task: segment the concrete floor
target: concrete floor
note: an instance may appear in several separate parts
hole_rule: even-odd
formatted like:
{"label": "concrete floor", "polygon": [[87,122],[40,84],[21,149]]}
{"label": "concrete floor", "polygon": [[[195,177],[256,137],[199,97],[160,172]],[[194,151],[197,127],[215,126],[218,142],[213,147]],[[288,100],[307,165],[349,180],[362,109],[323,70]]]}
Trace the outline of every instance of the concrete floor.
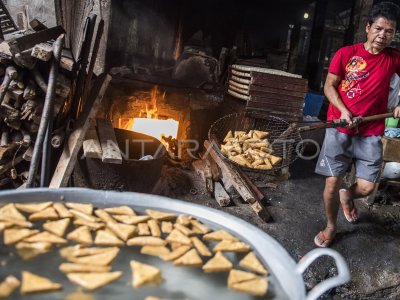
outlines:
{"label": "concrete floor", "polygon": [[[340,252],[345,258],[351,270],[352,279],[350,283],[331,291],[324,299],[400,299],[400,208],[392,205],[368,207],[362,200],[357,200],[356,204],[359,209],[360,221],[357,225],[351,225],[344,218],[341,210],[339,217],[339,230],[332,248]],[[267,198],[268,211],[272,214],[274,221],[270,223],[265,223],[258,219],[246,203],[224,208],[220,208],[214,199],[208,195],[202,182],[193,171],[181,171],[180,176],[186,177],[192,181],[191,191],[170,191],[165,195],[223,210],[245,220],[260,228],[273,237],[284,247],[296,262],[305,254],[314,248],[313,239],[316,233],[323,229],[324,225],[322,194],[324,179],[313,172],[315,161],[296,161],[290,168],[291,176],[290,180],[279,183],[276,189],[262,189]],[[311,287],[321,280],[335,274],[335,269],[330,258],[318,260],[304,275],[307,287]],[[177,176],[175,168],[173,176]],[[164,178],[169,177],[167,173]]]}

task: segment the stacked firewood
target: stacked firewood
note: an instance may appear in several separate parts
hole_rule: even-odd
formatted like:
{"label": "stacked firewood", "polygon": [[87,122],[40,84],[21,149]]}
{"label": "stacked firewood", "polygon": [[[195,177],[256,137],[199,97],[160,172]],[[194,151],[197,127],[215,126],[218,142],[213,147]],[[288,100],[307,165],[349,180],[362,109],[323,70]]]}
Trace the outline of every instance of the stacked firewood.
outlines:
{"label": "stacked firewood", "polygon": [[[5,39],[0,45],[0,74],[3,78],[0,89],[0,187],[17,187],[26,181],[29,171],[29,163],[32,157],[35,142],[42,116],[46,95],[48,91],[49,76],[53,58],[53,41],[65,32],[61,26],[47,28],[40,24],[41,26],[26,31],[20,31],[4,37]],[[54,115],[49,117],[55,122],[50,137],[54,137],[53,146],[59,147],[65,130],[57,122],[57,116],[60,117],[70,96],[72,71],[74,63],[67,50],[63,48],[59,71],[56,76],[54,107]]]}

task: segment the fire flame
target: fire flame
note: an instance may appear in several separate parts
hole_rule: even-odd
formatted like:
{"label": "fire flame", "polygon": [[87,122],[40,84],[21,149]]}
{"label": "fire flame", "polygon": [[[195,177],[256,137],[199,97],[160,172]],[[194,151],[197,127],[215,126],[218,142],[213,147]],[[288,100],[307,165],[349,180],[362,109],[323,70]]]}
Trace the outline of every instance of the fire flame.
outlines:
{"label": "fire flame", "polygon": [[[143,117],[133,119],[132,130],[141,133],[152,136],[157,139],[161,140],[163,136],[167,137],[171,136],[171,137],[176,139],[177,137],[179,122],[172,119],[162,120],[158,118],[157,100],[158,92],[158,88],[156,85],[151,92],[151,105],[146,105],[146,118],[141,118]],[[161,97],[162,100],[165,99],[165,92]]]}

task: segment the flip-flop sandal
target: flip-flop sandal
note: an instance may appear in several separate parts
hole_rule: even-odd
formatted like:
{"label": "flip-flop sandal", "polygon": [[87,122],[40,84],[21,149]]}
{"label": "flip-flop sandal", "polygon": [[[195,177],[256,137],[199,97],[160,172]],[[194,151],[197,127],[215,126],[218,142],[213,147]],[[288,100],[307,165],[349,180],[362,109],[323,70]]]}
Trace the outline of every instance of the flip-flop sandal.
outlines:
{"label": "flip-flop sandal", "polygon": [[353,204],[353,208],[352,210],[348,209],[344,209],[342,206],[343,210],[343,212],[345,217],[348,222],[352,223],[356,223],[358,219],[357,210],[358,209],[354,206],[354,202]]}
{"label": "flip-flop sandal", "polygon": [[[318,247],[322,248],[326,248],[330,246],[333,240],[333,237],[328,237],[322,232],[324,231],[320,231],[315,237],[314,240],[314,244]],[[322,240],[322,243],[320,243],[320,240]]]}

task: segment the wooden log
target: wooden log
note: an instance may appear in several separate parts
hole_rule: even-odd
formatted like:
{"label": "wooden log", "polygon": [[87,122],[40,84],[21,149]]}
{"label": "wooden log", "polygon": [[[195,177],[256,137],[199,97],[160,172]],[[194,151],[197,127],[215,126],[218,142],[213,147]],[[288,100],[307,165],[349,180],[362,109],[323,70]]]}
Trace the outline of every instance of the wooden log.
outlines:
{"label": "wooden log", "polygon": [[36,45],[32,48],[31,55],[31,56],[36,58],[42,61],[46,61],[46,62],[50,60],[53,54],[53,50],[51,45],[47,43],[41,43]]}
{"label": "wooden log", "polygon": [[230,197],[223,187],[219,182],[215,182],[215,186],[214,195],[215,199],[220,206],[223,207],[227,206],[229,205],[231,201]]}
{"label": "wooden log", "polygon": [[243,178],[249,187],[256,197],[259,202],[262,202],[265,198],[265,196],[259,189],[252,181],[247,175],[247,174],[238,168],[237,169],[237,170],[242,178]]}
{"label": "wooden log", "polygon": [[98,119],[97,122],[99,139],[102,151],[102,162],[107,163],[122,164],[122,158],[119,146],[118,145],[113,127],[111,121],[107,120],[102,120]]}
{"label": "wooden log", "polygon": [[49,28],[37,19],[35,18],[33,19],[29,22],[29,24],[34,31],[39,31],[44,30]]}
{"label": "wooden log", "polygon": [[75,64],[71,51],[68,49],[63,49],[62,52],[62,56],[60,62],[60,67],[71,72],[72,71],[73,71]]}
{"label": "wooden log", "polygon": [[195,171],[201,178],[204,183],[208,192],[213,193],[214,189],[211,172],[209,165],[208,165],[206,160],[197,160],[193,162],[192,161],[192,166]]}
{"label": "wooden log", "polygon": [[92,126],[91,126],[88,131],[84,140],[83,145],[84,157],[89,158],[94,158],[101,159],[102,157],[102,151],[100,143],[97,134],[96,129]]}
{"label": "wooden log", "polygon": [[77,122],[74,130],[69,137],[65,145],[64,150],[59,161],[50,184],[50,188],[58,188],[67,185],[70,176],[77,160],[77,155],[83,143],[83,141],[90,124],[90,119],[95,118],[99,107],[111,80],[111,76],[107,74],[101,76],[97,79],[90,96]]}

